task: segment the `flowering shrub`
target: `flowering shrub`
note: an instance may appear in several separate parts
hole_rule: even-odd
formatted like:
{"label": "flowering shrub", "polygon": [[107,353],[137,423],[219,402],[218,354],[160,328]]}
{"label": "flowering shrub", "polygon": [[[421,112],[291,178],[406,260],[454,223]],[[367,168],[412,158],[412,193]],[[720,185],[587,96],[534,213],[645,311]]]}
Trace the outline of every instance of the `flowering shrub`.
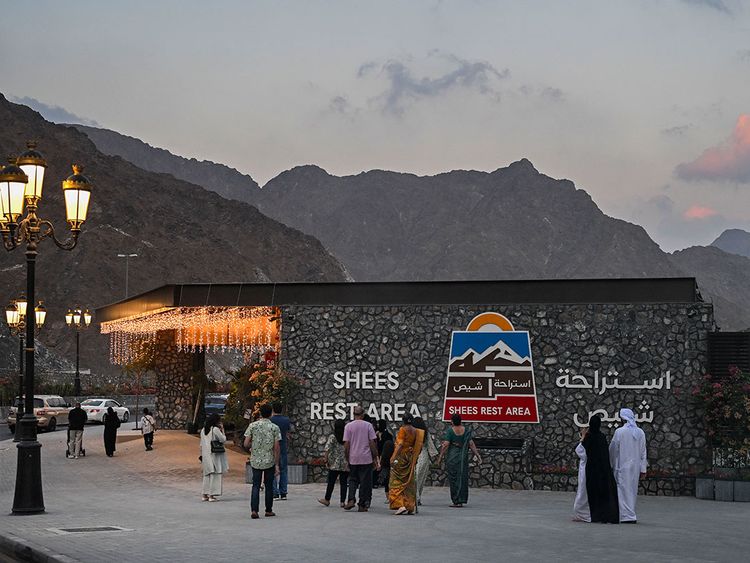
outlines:
{"label": "flowering shrub", "polygon": [[733,366],[729,370],[729,376],[724,379],[718,379],[706,374],[701,382],[693,388],[692,394],[697,405],[702,409],[706,428],[712,445],[735,449],[745,456],[750,450],[750,375]]}
{"label": "flowering shrub", "polygon": [[226,407],[225,420],[232,423],[238,428],[247,426],[247,422],[244,417],[245,413],[249,410],[253,419],[258,417],[261,404],[279,402],[286,405],[292,401],[302,383],[300,379],[278,367],[268,370],[261,364],[255,364],[251,366],[245,366],[232,374],[233,380],[230,386],[230,392]]}

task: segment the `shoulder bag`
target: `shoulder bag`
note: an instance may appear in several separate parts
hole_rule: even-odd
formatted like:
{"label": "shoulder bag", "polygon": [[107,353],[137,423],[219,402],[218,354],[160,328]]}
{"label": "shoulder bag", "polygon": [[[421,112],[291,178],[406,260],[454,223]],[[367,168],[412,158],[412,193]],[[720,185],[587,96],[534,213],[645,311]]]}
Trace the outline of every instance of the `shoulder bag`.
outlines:
{"label": "shoulder bag", "polygon": [[[212,439],[211,442],[211,453],[225,453],[225,450],[224,443],[217,439]],[[213,428],[212,430],[212,438],[213,436]]]}

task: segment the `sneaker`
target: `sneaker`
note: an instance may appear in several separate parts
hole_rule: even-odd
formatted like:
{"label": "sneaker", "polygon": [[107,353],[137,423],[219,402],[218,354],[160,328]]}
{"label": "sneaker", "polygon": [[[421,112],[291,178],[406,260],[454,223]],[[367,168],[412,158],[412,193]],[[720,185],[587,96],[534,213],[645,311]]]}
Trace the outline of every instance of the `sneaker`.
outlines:
{"label": "sneaker", "polygon": [[287,495],[285,494],[281,494],[279,500],[287,500]]}
{"label": "sneaker", "polygon": [[280,498],[280,495],[278,494],[274,494],[273,496],[274,500],[276,500]]}
{"label": "sneaker", "polygon": [[[325,499],[318,499],[318,502],[323,505],[327,507],[330,505],[330,501]],[[343,502],[341,506],[343,507]]]}

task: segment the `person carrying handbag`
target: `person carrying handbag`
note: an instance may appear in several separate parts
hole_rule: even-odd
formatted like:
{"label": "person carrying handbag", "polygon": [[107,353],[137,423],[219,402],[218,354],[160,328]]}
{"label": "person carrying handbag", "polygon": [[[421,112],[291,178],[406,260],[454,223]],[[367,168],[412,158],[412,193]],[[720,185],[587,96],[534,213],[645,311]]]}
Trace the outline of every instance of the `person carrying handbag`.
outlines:
{"label": "person carrying handbag", "polygon": [[148,408],[143,408],[143,416],[141,420],[141,429],[144,440],[145,450],[149,451],[153,450],[153,441],[156,423]]}
{"label": "person carrying handbag", "polygon": [[222,423],[219,415],[215,413],[208,417],[200,434],[201,461],[203,474],[202,491],[202,500],[210,502],[219,501],[216,497],[222,495],[223,474],[227,472],[229,468],[224,445],[226,440]]}

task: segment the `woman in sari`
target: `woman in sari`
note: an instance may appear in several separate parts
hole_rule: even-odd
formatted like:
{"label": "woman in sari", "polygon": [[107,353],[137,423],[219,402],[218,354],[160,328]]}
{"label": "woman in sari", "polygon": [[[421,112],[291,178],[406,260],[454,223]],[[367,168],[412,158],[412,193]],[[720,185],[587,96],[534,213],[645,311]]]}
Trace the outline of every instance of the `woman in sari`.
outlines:
{"label": "woman in sari", "polygon": [[481,457],[471,437],[471,431],[462,426],[460,414],[452,414],[452,426],[446,433],[438,460],[439,465],[447,451],[446,466],[452,503],[450,507],[461,508],[468,500],[469,469],[468,464],[468,449],[470,448],[474,454],[476,462],[481,464]]}
{"label": "woman in sari", "polygon": [[398,433],[394,450],[391,460],[391,466],[389,486],[389,505],[392,510],[396,510],[395,515],[412,514],[416,511],[416,496],[417,492],[416,477],[416,467],[418,458],[421,451],[424,438],[424,431],[413,427],[413,416],[406,413],[403,418],[402,425]]}

